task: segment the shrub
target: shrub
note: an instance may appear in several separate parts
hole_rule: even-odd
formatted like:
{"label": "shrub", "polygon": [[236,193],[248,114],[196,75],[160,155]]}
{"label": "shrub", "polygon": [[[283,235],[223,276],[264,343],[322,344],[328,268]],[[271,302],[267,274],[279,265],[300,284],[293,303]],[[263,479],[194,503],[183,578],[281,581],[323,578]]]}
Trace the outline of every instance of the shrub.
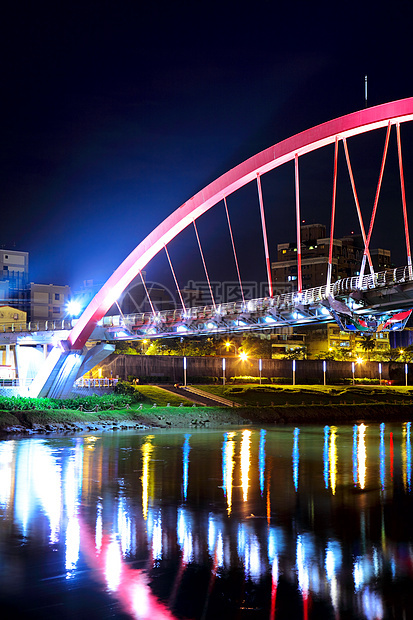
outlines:
{"label": "shrub", "polygon": [[132,402],[136,402],[141,400],[141,395],[135,386],[131,383],[126,382],[122,381],[118,381],[114,389],[114,393],[117,395],[126,395],[131,398]]}
{"label": "shrub", "polygon": [[[258,383],[260,382],[260,378],[256,376],[236,376],[230,378],[230,381],[235,384],[257,383]],[[266,377],[261,377],[261,382],[264,383],[268,383],[269,379]]]}
{"label": "shrub", "polygon": [[[355,378],[354,381],[355,384],[380,384],[380,379],[376,378]],[[353,379],[351,378],[345,378],[344,381],[345,384],[353,384]]]}
{"label": "shrub", "polygon": [[7,411],[20,410],[31,410],[44,411],[50,409],[54,410],[59,409],[69,409],[78,410],[81,406],[86,410],[95,410],[97,406],[101,410],[116,408],[123,408],[127,405],[141,399],[139,392],[131,395],[125,394],[109,394],[101,396],[94,395],[80,396],[64,399],[36,398],[10,397],[0,396],[0,410]]}
{"label": "shrub", "polygon": [[28,398],[16,396],[0,396],[0,409],[8,411],[17,410],[35,410],[56,409],[60,407],[59,402],[54,399],[44,398]]}

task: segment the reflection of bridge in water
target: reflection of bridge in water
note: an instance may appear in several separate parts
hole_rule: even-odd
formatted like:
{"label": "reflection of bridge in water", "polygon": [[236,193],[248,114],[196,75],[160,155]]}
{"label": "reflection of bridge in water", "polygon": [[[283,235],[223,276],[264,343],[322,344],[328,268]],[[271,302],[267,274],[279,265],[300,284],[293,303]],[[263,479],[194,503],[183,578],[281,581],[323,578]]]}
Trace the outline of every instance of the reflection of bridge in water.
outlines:
{"label": "reflection of bridge in water", "polygon": [[[180,336],[263,329],[335,320],[343,330],[371,333],[404,328],[413,304],[413,279],[400,132],[401,124],[413,119],[413,97],[367,109],[330,121],[291,137],[255,155],[215,180],[176,210],[145,238],[115,271],[75,323],[66,331],[48,322],[44,327],[29,325],[30,334],[1,334],[0,342],[7,345],[16,344],[20,349],[16,356],[19,375],[33,379],[28,393],[33,396],[64,396],[70,393],[74,381],[105,358],[113,349],[111,341],[131,338]],[[300,187],[299,182],[299,158],[330,144],[334,146],[334,168],[329,247],[325,286],[304,290],[302,283]],[[261,176],[287,162],[294,162],[295,180],[295,212],[297,240],[297,292],[276,296],[273,287]],[[407,267],[375,273],[370,254],[370,245],[379,200],[391,131],[394,125],[396,134]],[[256,182],[268,284],[268,297],[248,300],[245,296],[226,198],[250,182]],[[339,144],[343,147],[364,247],[359,276],[333,281],[333,254],[337,183],[337,167]],[[196,221],[219,202],[224,204],[235,270],[238,277],[240,299],[234,303],[216,303]],[[369,226],[364,225],[346,139],[381,128],[386,130],[383,153]],[[167,245],[189,226],[193,226],[211,298],[210,305],[194,308],[186,307]],[[151,300],[142,273],[147,264],[163,250],[166,256],[181,304],[181,309],[158,312]],[[111,317],[105,316],[129,284],[140,275],[151,309],[150,313]],[[44,344],[43,355],[31,350],[40,344]],[[94,347],[85,345],[99,341]]]}
{"label": "reflection of bridge in water", "polygon": [[[173,610],[179,611],[184,593],[194,612],[189,617],[213,616],[224,604],[230,618],[236,604],[230,582],[235,573],[244,598],[245,617],[250,609],[265,610],[265,617],[278,618],[279,596],[308,618],[328,617],[309,612],[311,602],[357,618],[383,619],[388,603],[381,586],[389,579],[396,594],[399,580],[408,582],[413,567],[410,543],[394,525],[395,516],[386,509],[401,496],[408,520],[412,488],[411,423],[397,425],[338,427],[272,430],[247,429],[209,435],[207,452],[204,433],[80,437],[74,440],[54,438],[2,442],[0,446],[0,509],[3,520],[11,522],[21,535],[23,547],[35,539],[36,554],[41,545],[54,548],[56,571],[70,587],[71,579],[80,579],[86,568],[134,618],[173,617]],[[347,521],[346,538],[341,537],[343,510]],[[119,472],[112,481],[107,476],[108,470]],[[190,596],[191,588],[199,594],[199,601]],[[165,489],[171,503],[165,501]]]}

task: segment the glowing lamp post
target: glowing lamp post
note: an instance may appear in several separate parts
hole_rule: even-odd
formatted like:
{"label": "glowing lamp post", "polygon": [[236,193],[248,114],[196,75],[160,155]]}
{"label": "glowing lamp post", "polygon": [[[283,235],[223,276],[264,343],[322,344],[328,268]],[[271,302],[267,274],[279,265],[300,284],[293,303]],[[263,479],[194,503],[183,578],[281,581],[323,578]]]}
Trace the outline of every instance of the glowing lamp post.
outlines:
{"label": "glowing lamp post", "polygon": [[225,386],[225,382],[226,378],[225,376],[226,364],[226,360],[224,357],[222,360],[222,369],[223,373],[222,378],[223,382],[223,386]]}
{"label": "glowing lamp post", "polygon": [[296,378],[295,379],[296,365],[296,360],[292,360],[292,374],[293,386],[295,386],[295,382]]}
{"label": "glowing lamp post", "polygon": [[380,363],[378,364],[379,370],[379,374],[380,386],[382,383],[382,364]]}
{"label": "glowing lamp post", "polygon": [[185,356],[183,359],[183,363],[184,381],[184,385],[186,388],[187,382],[187,359]]}
{"label": "glowing lamp post", "polygon": [[259,383],[261,386],[262,380],[262,359],[259,359]]}
{"label": "glowing lamp post", "polygon": [[405,384],[406,388],[408,384],[408,365],[409,364],[405,363]]}
{"label": "glowing lamp post", "polygon": [[352,362],[352,383],[354,387],[355,384],[355,364],[356,363]]}
{"label": "glowing lamp post", "polygon": [[324,359],[323,364],[323,384],[325,387],[326,383],[326,362]]}

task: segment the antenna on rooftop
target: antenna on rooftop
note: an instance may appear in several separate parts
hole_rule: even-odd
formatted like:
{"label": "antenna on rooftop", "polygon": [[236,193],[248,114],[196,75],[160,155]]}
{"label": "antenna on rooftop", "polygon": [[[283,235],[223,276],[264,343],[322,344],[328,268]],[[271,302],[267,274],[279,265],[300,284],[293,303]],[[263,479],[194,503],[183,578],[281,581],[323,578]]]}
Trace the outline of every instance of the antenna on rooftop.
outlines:
{"label": "antenna on rooftop", "polygon": [[365,98],[365,108],[367,108],[367,82],[368,78],[366,74],[365,76],[365,81],[364,79],[365,85],[365,89],[364,87],[365,94],[364,92]]}

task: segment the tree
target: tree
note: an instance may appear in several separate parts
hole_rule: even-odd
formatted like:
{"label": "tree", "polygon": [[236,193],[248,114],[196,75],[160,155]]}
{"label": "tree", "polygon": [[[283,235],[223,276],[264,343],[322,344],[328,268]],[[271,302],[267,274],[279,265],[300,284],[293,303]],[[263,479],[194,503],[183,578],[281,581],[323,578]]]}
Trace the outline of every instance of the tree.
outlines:
{"label": "tree", "polygon": [[318,360],[322,360],[331,361],[335,359],[335,355],[334,351],[330,350],[327,351],[318,353],[314,355],[314,359]]}
{"label": "tree", "polygon": [[294,349],[290,349],[284,356],[284,359],[291,360],[298,360],[305,359],[306,355],[306,348],[307,347],[304,346],[300,347],[295,347]]}
{"label": "tree", "polygon": [[363,334],[362,338],[361,347],[363,351],[367,353],[367,358],[369,362],[370,360],[370,352],[374,350],[376,344],[375,340],[372,335],[367,334]]}
{"label": "tree", "polygon": [[259,335],[248,333],[244,333],[242,339],[239,350],[245,352],[249,357],[256,358],[260,358],[271,359],[272,349],[271,340],[267,338],[264,338]]}

